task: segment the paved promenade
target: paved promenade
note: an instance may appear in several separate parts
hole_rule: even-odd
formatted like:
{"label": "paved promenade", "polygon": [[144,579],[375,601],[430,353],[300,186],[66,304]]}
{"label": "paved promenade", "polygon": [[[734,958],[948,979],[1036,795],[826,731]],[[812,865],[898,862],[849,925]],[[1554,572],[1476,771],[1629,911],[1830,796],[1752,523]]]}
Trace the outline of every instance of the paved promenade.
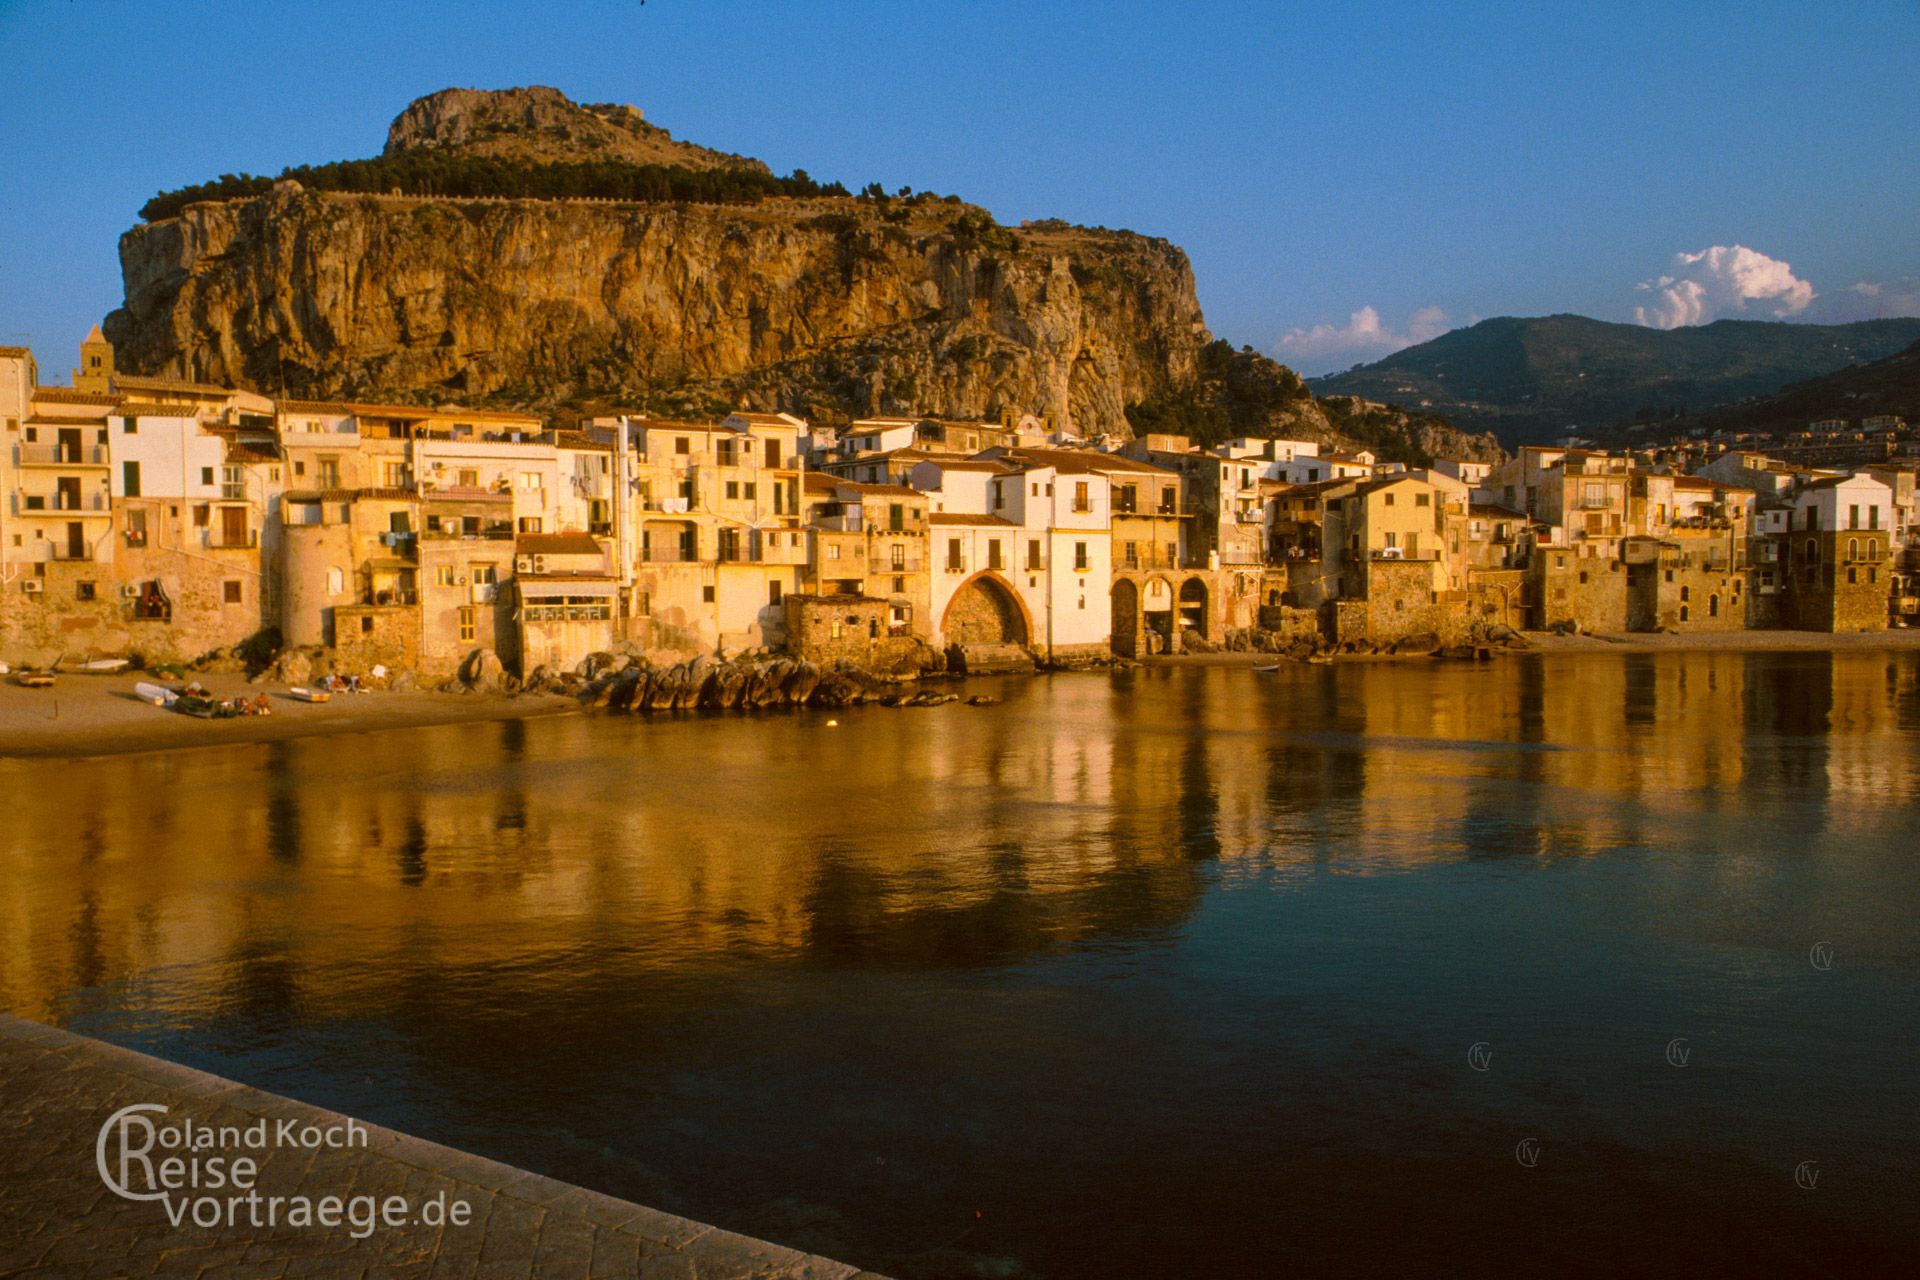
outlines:
{"label": "paved promenade", "polygon": [[[745,1277],[851,1280],[857,1269],[594,1193],[91,1039],[0,1014],[0,1276],[245,1278],[610,1277],[711,1280]],[[135,1103],[163,1106],[110,1129],[107,1166],[124,1188],[145,1193],[157,1177],[168,1201],[125,1199],[104,1183],[98,1153],[103,1124]],[[170,1211],[231,1215],[213,1227],[171,1222]],[[165,1126],[190,1140],[215,1140],[204,1149],[171,1145]],[[247,1189],[209,1186],[217,1167]],[[182,1163],[169,1173],[162,1161],[171,1154]],[[388,1218],[370,1226],[375,1204]],[[200,1188],[182,1185],[197,1172]],[[239,1161],[256,1160],[255,1176]]]}

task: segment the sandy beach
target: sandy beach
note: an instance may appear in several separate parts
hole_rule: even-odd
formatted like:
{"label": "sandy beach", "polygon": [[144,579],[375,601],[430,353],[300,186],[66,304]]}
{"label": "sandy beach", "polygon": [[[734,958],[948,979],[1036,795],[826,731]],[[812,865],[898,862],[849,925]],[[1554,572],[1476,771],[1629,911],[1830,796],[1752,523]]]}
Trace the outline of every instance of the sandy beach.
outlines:
{"label": "sandy beach", "polygon": [[497,695],[426,692],[341,694],[325,704],[307,704],[287,697],[284,688],[251,685],[240,675],[195,676],[218,697],[267,693],[273,709],[271,716],[206,721],[154,707],[135,698],[132,690],[142,673],[110,676],[62,675],[53,689],[22,689],[9,677],[0,677],[0,757],[83,757],[273,741],[320,734],[364,732],[402,727],[566,714],[578,710],[572,698],[548,694]]}
{"label": "sandy beach", "polygon": [[[284,688],[249,685],[241,675],[197,676],[217,696],[269,694],[273,715],[208,722],[151,706],[132,696],[140,672],[112,676],[63,675],[52,689],[26,689],[0,676],[0,757],[86,757],[276,741],[305,736],[581,713],[573,698],[547,694],[500,695],[428,692],[343,694],[320,706],[289,699]],[[1530,649],[1497,651],[1495,656],[1695,652],[1920,650],[1920,629],[1834,635],[1814,632],[1750,631],[1715,634],[1562,635],[1527,632]],[[1144,664],[1247,666],[1289,661],[1280,655],[1246,652],[1148,657]],[[1341,656],[1339,662],[1431,661],[1427,654]]]}

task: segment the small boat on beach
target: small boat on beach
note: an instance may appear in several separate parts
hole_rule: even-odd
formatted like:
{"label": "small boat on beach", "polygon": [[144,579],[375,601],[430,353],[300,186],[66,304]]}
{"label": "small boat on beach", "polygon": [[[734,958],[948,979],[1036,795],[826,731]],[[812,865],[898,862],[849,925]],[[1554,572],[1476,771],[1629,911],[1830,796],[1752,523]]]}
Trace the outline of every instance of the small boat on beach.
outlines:
{"label": "small boat on beach", "polygon": [[180,695],[174,690],[155,684],[143,682],[136,684],[134,691],[136,698],[155,706],[165,708],[171,707]]}
{"label": "small boat on beach", "polygon": [[59,663],[55,669],[63,673],[80,674],[113,674],[126,670],[130,665],[130,660],[122,658],[104,659],[72,663]]}
{"label": "small boat on beach", "polygon": [[54,672],[48,671],[22,670],[15,675],[14,680],[17,685],[28,688],[45,688],[52,687],[55,682]]}
{"label": "small boat on beach", "polygon": [[287,697],[302,702],[320,704],[330,701],[331,694],[323,690],[300,687],[288,688]]}
{"label": "small boat on beach", "polygon": [[1268,665],[1258,665],[1253,667],[1252,670],[1257,673],[1269,673],[1278,672],[1280,663]]}
{"label": "small boat on beach", "polygon": [[170,705],[172,710],[201,719],[222,719],[238,717],[241,712],[227,703],[215,698],[180,693]]}

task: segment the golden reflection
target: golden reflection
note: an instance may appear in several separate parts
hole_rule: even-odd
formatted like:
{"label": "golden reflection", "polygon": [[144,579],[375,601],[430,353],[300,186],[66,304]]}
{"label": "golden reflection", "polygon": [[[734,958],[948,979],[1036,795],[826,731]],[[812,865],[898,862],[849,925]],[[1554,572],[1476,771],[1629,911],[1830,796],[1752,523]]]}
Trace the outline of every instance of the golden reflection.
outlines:
{"label": "golden reflection", "polygon": [[149,996],[182,1017],[209,1016],[236,1003],[343,1017],[421,981],[544,985],[752,962],[878,968],[1012,963],[1047,950],[1177,935],[1210,887],[1327,874],[1397,874],[1469,859],[1555,856],[1661,846],[1683,828],[1700,844],[1786,794],[1811,831],[1871,829],[1876,812],[1914,798],[1920,696],[1911,654],[1686,654],[1521,658],[1493,664],[1162,668],[1005,682],[999,707],[839,712],[840,728],[809,714],[660,721],[579,719],[419,730],[94,761],[1,762],[0,1000],[25,1016],[55,1019],[92,1001],[138,1007]]}

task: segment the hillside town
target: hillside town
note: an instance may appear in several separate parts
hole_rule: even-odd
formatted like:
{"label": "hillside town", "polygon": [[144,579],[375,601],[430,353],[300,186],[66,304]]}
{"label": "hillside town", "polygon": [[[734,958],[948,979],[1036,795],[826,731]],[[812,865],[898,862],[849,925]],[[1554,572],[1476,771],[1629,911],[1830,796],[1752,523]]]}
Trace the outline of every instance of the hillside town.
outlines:
{"label": "hillside town", "polygon": [[862,419],[835,431],[787,413],[738,411],[710,423],[611,413],[558,428],[534,415],[494,410],[271,398],[248,390],[121,374],[98,328],[84,340],[70,386],[44,385],[30,349],[0,346],[0,657],[20,665],[109,656],[184,663],[248,645],[331,648],[338,666],[446,676],[486,651],[515,673],[566,669],[617,646],[664,657],[766,651],[885,667],[935,652],[958,669],[981,670],[1220,650],[1472,645],[1520,632],[1872,631],[1916,621],[1920,550],[1914,460],[1887,456],[1840,465],[1816,449],[1685,448],[1634,454],[1530,445],[1502,464],[1441,459],[1419,468],[1304,441],[1238,438],[1205,450],[1176,435],[1081,439],[1029,414],[992,422],[909,416]]}

